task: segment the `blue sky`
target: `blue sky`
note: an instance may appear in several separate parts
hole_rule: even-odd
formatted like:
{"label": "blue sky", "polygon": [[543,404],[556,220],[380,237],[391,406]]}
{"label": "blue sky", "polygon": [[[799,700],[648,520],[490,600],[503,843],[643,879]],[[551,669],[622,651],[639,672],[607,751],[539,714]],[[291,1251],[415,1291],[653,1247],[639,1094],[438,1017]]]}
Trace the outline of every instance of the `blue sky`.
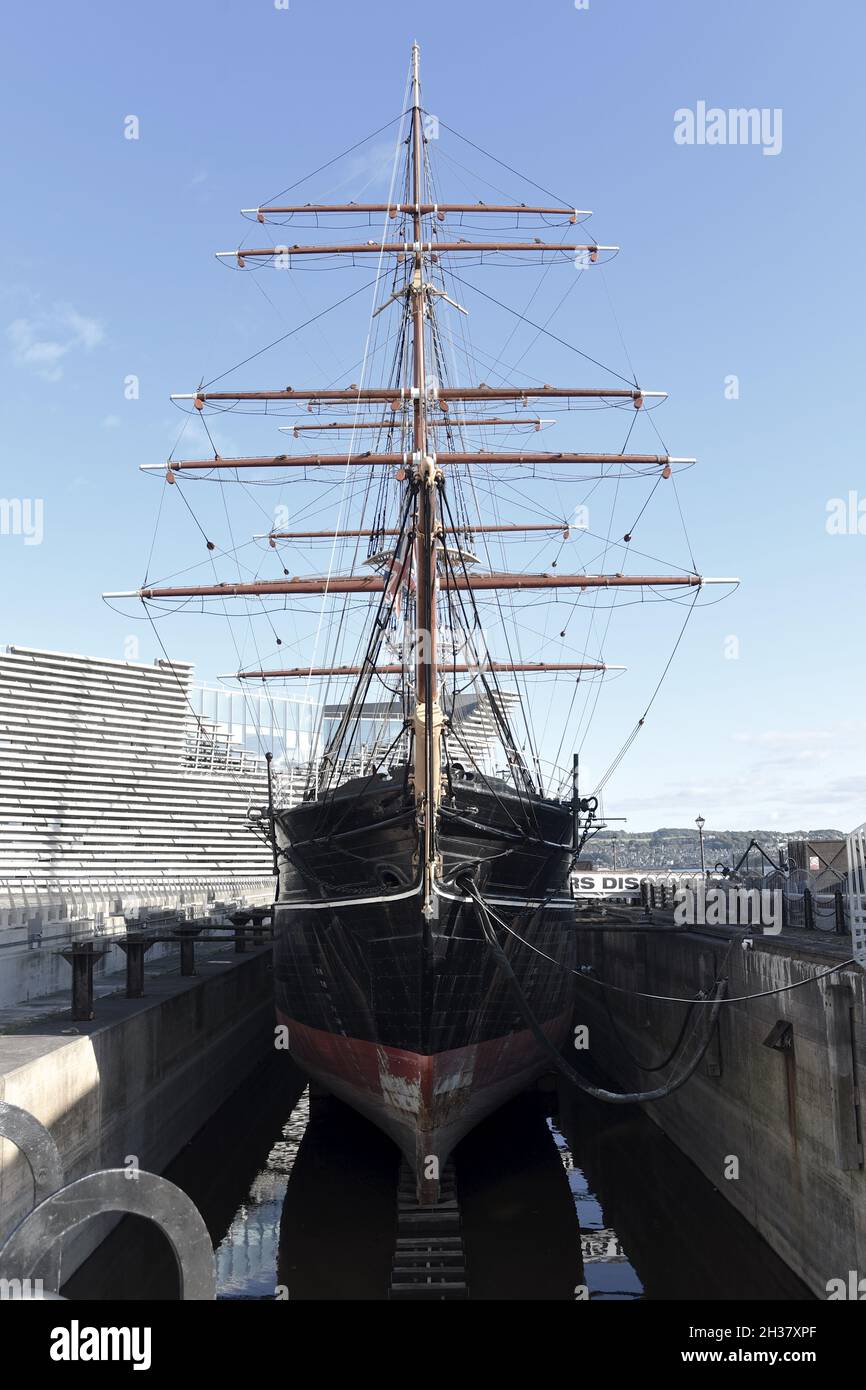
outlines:
{"label": "blue sky", "polygon": [[[142,661],[160,655],[150,629],[103,605],[101,591],[135,587],[145,571],[162,485],[137,467],[165,459],[182,422],[167,396],[218,374],[368,277],[363,270],[309,277],[268,296],[211,257],[249,231],[236,210],[261,202],[399,113],[411,40],[422,43],[425,107],[542,185],[593,211],[593,236],[623,246],[621,255],[559,311],[550,328],[621,371],[625,362],[617,322],[641,383],[672,393],[655,419],[671,452],[700,460],[676,485],[700,571],[742,578],[733,597],[695,612],[649,721],[608,788],[607,810],[635,828],[690,823],[700,811],[710,827],[850,827],[865,819],[862,593],[866,535],[826,533],[828,500],[866,494],[862,479],[863,281],[857,248],[863,217],[862,7],[851,5],[628,3],[438,4],[255,2],[69,6],[50,2],[36,10],[16,9],[4,21],[3,178],[7,196],[0,295],[4,436],[3,497],[43,499],[43,543],[0,534],[5,642],[123,658],[135,633]],[[603,772],[651,695],[684,613],[661,607],[625,613],[604,654],[630,671],[604,694],[583,753],[590,782]],[[318,384],[359,356],[370,303],[357,303],[253,365],[240,385]],[[673,113],[697,105],[782,109],[782,151],[772,157],[756,146],[677,145]],[[224,628],[190,618],[171,618],[159,629],[172,656],[193,660],[204,679],[230,669]],[[370,195],[380,171],[382,140],[303,187],[304,198]],[[592,367],[527,333],[508,348],[537,379],[595,386]],[[165,507],[156,548],[157,573],[201,562],[201,540],[182,506]],[[680,562],[683,542],[673,502],[642,537],[649,552]],[[442,154],[525,198],[530,187],[444,137]],[[509,325],[487,303],[473,302],[473,333],[496,356]],[[496,269],[482,287],[518,306],[531,290]],[[227,547],[219,490],[212,489],[208,529]],[[602,443],[601,423],[592,416],[570,445]],[[139,117],[140,139],[124,139],[126,116]],[[139,400],[123,398],[128,375],[140,378]],[[236,453],[262,434],[226,437]],[[737,376],[739,399],[726,399],[725,380]],[[266,530],[254,510],[236,523]],[[442,184],[460,170],[445,162]]]}

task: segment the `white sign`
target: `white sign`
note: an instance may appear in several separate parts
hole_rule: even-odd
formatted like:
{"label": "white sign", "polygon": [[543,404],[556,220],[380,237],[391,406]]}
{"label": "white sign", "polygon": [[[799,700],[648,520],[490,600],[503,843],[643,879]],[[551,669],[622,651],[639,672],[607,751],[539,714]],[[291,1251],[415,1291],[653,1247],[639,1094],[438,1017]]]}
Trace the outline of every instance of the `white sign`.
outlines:
{"label": "white sign", "polygon": [[638,873],[596,872],[581,872],[574,873],[572,880],[573,892],[575,896],[589,895],[596,896],[629,894],[630,895],[640,895],[640,884],[644,876]]}
{"label": "white sign", "polygon": [[706,881],[700,873],[652,870],[640,871],[626,871],[609,870],[605,871],[576,871],[572,876],[572,892],[575,897],[625,896],[640,897],[642,883],[654,884],[657,894],[663,886],[672,899],[674,891],[681,886],[693,887]]}

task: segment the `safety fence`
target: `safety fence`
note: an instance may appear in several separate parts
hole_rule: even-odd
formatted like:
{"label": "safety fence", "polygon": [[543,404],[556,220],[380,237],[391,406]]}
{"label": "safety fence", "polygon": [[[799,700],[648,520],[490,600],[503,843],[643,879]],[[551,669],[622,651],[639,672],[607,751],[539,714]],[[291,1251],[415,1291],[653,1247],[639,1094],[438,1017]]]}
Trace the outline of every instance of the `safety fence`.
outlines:
{"label": "safety fence", "polygon": [[[736,899],[738,905],[745,900],[742,895],[772,894],[779,906],[781,930],[797,930],[816,931],[839,935],[849,935],[852,929],[849,896],[841,882],[833,891],[818,891],[805,884],[784,888],[756,876],[736,883],[711,877],[672,875],[670,879],[660,881],[642,880],[640,884],[640,897],[645,908],[650,911],[673,911],[681,900],[684,889],[694,893],[702,891],[706,903],[708,894],[722,892],[726,904]],[[730,911],[722,914],[724,922],[739,920]]]}

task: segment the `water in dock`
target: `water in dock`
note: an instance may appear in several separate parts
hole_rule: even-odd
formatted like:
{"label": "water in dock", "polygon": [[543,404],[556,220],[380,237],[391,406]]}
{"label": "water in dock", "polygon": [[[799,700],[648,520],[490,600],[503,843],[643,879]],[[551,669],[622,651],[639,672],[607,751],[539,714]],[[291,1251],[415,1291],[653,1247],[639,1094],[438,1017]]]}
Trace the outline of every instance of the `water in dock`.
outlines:
{"label": "water in dock", "polygon": [[[582,1097],[533,1092],[511,1103],[464,1140],[454,1157],[470,1300],[809,1299],[810,1293],[689,1161],[637,1108],[605,1107]],[[358,1115],[332,1100],[310,1102],[302,1078],[280,1057],[255,1080],[231,1098],[165,1172],[192,1196],[207,1222],[217,1251],[218,1295],[222,1299],[383,1300],[388,1297],[397,1233],[399,1157],[391,1143]],[[77,1298],[171,1299],[177,1296],[173,1261],[159,1234],[146,1222],[130,1217],[65,1285],[66,1296]]]}

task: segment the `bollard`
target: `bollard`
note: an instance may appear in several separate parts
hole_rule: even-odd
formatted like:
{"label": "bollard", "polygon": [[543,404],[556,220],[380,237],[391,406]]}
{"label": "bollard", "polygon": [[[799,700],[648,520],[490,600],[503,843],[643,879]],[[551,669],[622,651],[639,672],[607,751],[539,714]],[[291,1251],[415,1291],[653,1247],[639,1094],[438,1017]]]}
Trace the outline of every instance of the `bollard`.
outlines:
{"label": "bollard", "polygon": [[196,972],[195,969],[195,943],[192,937],[185,935],[181,937],[180,948],[181,972],[181,976],[194,976]]}
{"label": "bollard", "polygon": [[264,929],[264,921],[272,916],[271,909],[252,909],[252,915],[254,930],[252,940],[253,946],[259,947],[265,944],[266,939]]}
{"label": "bollard", "polygon": [[180,940],[180,950],[181,976],[190,977],[196,975],[195,964],[195,937],[200,934],[202,927],[193,923],[186,923],[179,926],[174,933],[175,938]]}
{"label": "bollard", "polygon": [[803,893],[804,917],[804,925],[805,929],[814,930],[814,916],[812,894],[809,888],[805,887]]}
{"label": "bollard", "polygon": [[248,911],[237,911],[231,915],[229,919],[235,929],[235,953],[240,954],[245,952],[247,943],[246,938],[246,934],[242,929],[252,921],[252,914]]}
{"label": "bollard", "polygon": [[126,955],[126,997],[132,999],[141,998],[144,994],[144,976],[145,954],[155,942],[146,935],[138,933],[127,935],[126,940],[116,942]]}
{"label": "bollard", "polygon": [[91,1021],[94,1017],[93,994],[93,971],[95,963],[102,959],[106,953],[105,949],[95,945],[93,941],[74,941],[69,949],[59,952],[72,966],[72,1005],[71,1018],[76,1021]]}

